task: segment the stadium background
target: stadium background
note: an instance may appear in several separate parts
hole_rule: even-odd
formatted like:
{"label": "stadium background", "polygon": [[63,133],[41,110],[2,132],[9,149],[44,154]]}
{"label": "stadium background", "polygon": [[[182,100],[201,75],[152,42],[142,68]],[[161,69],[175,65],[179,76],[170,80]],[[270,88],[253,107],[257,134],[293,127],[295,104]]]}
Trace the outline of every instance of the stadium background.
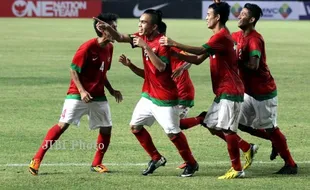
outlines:
{"label": "stadium background", "polygon": [[[132,18],[139,17],[142,10],[153,7],[161,9],[165,14],[165,18],[190,18],[194,19],[205,18],[205,8],[213,1],[195,0],[127,0],[60,0],[56,1],[52,0],[4,0],[0,9],[0,17],[61,17],[63,18],[68,17],[79,18],[83,17],[86,18],[92,16],[100,11],[117,13],[122,18]],[[263,9],[264,15],[262,19],[291,20],[303,20],[310,19],[310,1],[266,1],[247,1],[248,2],[255,2]],[[227,1],[231,6],[231,19],[236,19],[237,16],[245,2],[243,1],[231,0],[233,1]],[[66,12],[69,14],[60,14]]]}

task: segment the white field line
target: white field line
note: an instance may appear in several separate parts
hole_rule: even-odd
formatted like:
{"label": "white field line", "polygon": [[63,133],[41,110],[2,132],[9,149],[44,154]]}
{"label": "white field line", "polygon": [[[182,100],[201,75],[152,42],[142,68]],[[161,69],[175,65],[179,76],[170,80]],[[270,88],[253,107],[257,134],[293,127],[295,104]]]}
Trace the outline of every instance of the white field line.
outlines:
{"label": "white field line", "polygon": [[[40,165],[43,166],[60,166],[90,166],[90,163],[56,163],[44,164],[44,163]],[[147,162],[143,163],[104,163],[105,165],[110,166],[143,166],[147,165]],[[231,163],[228,161],[216,161],[214,162],[197,162],[201,165],[226,165]],[[8,163],[6,164],[0,164],[0,167],[18,167],[27,166],[30,164],[24,163]],[[254,161],[254,164],[283,164],[283,162],[281,161]],[[297,164],[310,164],[310,161],[296,161]],[[176,163],[178,162],[170,163],[168,161],[167,165],[179,165],[181,162]]]}

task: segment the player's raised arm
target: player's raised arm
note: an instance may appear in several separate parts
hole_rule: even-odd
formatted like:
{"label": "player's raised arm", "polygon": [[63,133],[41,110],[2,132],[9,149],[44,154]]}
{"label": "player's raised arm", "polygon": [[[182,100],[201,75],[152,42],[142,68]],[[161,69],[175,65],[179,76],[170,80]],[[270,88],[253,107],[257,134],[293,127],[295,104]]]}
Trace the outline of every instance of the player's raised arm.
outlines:
{"label": "player's raised arm", "polygon": [[163,47],[164,46],[176,47],[177,48],[187,52],[190,53],[197,55],[205,54],[207,52],[205,48],[201,46],[199,47],[191,46],[183,44],[180,43],[173,40],[172,39],[165,36],[163,36],[162,38],[161,36],[160,43]]}
{"label": "player's raised arm", "polygon": [[146,77],[145,76],[144,71],[144,69],[142,69],[133,64],[130,59],[128,59],[123,53],[119,58],[119,62],[123,64],[125,66],[129,67],[131,71],[142,78]]}
{"label": "player's raised arm", "polygon": [[133,42],[132,41],[132,40],[128,34],[122,34],[117,31],[117,29],[105,22],[95,17],[92,18],[96,21],[95,22],[96,28],[100,31],[107,30],[113,38],[114,39],[118,42],[129,43]]}
{"label": "player's raised arm", "polygon": [[206,54],[196,55],[188,55],[180,53],[176,53],[173,55],[179,58],[179,59],[187,62],[192,64],[199,65],[206,59],[209,57],[209,54],[205,53]]}
{"label": "player's raised arm", "polygon": [[136,36],[136,37],[133,38],[133,44],[144,49],[151,62],[156,68],[158,71],[163,72],[166,68],[166,64],[169,63],[168,54],[169,48],[165,47],[162,47],[159,53],[159,57],[157,56],[142,38]]}

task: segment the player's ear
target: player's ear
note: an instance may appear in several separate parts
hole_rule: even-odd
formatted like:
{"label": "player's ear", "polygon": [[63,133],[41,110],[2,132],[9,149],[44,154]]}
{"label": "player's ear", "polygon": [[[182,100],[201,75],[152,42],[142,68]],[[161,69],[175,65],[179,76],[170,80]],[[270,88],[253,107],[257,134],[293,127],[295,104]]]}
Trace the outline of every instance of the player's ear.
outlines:
{"label": "player's ear", "polygon": [[249,21],[250,24],[251,22],[251,24],[255,22],[255,18],[253,17],[251,17]]}
{"label": "player's ear", "polygon": [[217,14],[216,16],[216,20],[219,21],[220,21],[220,14]]}
{"label": "player's ear", "polygon": [[158,29],[158,25],[156,24],[154,24],[152,30],[154,31]]}

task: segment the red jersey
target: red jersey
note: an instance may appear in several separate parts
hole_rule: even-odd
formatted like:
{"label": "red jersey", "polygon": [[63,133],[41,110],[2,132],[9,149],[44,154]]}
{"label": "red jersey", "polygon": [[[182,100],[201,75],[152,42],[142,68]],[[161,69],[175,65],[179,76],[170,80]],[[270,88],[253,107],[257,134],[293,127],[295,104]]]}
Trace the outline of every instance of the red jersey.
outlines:
{"label": "red jersey", "polygon": [[[71,64],[71,68],[79,73],[79,79],[82,85],[87,92],[95,99],[92,100],[106,100],[105,96],[104,87],[107,78],[106,75],[108,69],[109,71],[111,64],[113,51],[113,47],[112,43],[107,44],[103,49],[98,43],[96,37],[82,44],[77,51],[74,56]],[[67,98],[80,99],[80,94],[73,80],[71,79],[69,88],[67,94]]]}
{"label": "red jersey", "polygon": [[[159,106],[173,106],[178,104],[178,95],[177,88],[175,83],[171,77],[172,71],[170,65],[169,67],[170,61],[169,63],[170,55],[170,48],[159,44],[159,39],[164,35],[160,34],[150,40],[145,36],[140,36],[148,45],[152,50],[161,60],[167,64],[165,71],[159,72],[156,68],[152,63],[144,49],[142,49],[142,55],[144,67],[145,79],[142,90],[143,91],[142,96],[147,98],[151,100],[155,104]],[[134,35],[139,36],[137,33]]]}
{"label": "red jersey", "polygon": [[[194,86],[191,80],[188,70],[184,70],[183,74],[174,80],[177,86],[178,93],[179,105],[183,105],[187,107],[191,107],[194,106],[194,101],[195,91]],[[171,56],[170,60],[172,71],[184,65],[186,62],[179,59],[177,57]],[[179,53],[182,53],[182,51],[174,47],[172,47],[171,50]]]}
{"label": "red jersey", "polygon": [[234,49],[234,44],[229,32],[225,27],[216,34],[211,37],[207,43],[202,46],[206,48],[208,53],[209,53],[210,63],[211,78],[212,82],[213,91],[216,96],[215,101],[218,102],[222,99],[227,99],[232,101],[243,102],[244,87],[241,79],[238,74],[238,69],[237,58]]}
{"label": "red jersey", "polygon": [[[266,63],[266,57],[265,46],[263,38],[257,31],[254,30],[246,36],[243,35],[243,31],[236,32],[232,34],[233,39],[237,45],[236,49],[238,58],[239,64],[240,75],[243,81],[245,88],[245,92],[249,95],[258,100],[264,100],[272,98],[277,95],[276,86],[275,82]],[[249,62],[249,58],[252,56],[256,56],[260,59],[259,66],[257,70],[252,70],[245,67],[243,64]]]}

